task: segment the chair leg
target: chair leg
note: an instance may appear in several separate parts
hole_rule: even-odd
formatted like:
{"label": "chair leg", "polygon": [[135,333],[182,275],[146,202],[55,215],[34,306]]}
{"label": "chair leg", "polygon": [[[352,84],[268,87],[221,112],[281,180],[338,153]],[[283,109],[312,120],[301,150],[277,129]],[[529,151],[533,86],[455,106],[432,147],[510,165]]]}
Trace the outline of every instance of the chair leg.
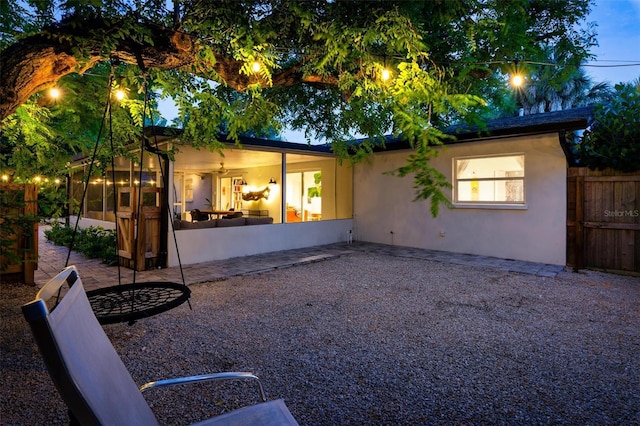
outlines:
{"label": "chair leg", "polygon": [[74,415],[71,410],[68,410],[69,420],[69,425],[72,426],[81,426],[81,424]]}

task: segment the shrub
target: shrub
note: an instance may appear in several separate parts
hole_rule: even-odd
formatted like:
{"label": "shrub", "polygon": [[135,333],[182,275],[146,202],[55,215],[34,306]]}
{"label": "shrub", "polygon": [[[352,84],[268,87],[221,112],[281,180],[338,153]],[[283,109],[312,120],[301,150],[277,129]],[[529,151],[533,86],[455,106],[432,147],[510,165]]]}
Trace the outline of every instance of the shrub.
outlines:
{"label": "shrub", "polygon": [[49,231],[48,229],[44,233],[47,239],[57,245],[70,246],[73,240],[73,249],[79,252],[89,258],[96,258],[109,265],[116,265],[118,261],[117,250],[117,239],[115,230],[108,230],[101,227],[90,227],[79,230],[74,239],[73,238],[74,232],[73,228],[54,223]]}
{"label": "shrub", "polygon": [[61,225],[59,222],[54,221],[51,226],[51,228],[44,231],[44,234],[47,239],[57,245],[62,246],[66,246],[68,247],[71,243],[73,235],[73,228]]}
{"label": "shrub", "polygon": [[609,103],[597,105],[595,109],[595,122],[589,130],[585,131],[582,141],[578,147],[579,163],[594,169],[611,168],[625,172],[632,172],[640,170],[640,81],[635,84],[616,85],[616,95]]}

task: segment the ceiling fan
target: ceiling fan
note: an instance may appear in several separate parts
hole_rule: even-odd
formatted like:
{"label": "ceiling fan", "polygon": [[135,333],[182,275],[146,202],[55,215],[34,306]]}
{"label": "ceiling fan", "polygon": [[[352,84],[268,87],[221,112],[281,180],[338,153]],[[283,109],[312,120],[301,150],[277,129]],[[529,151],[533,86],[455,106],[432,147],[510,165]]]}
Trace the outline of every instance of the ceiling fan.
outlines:
{"label": "ceiling fan", "polygon": [[223,176],[227,175],[229,172],[229,170],[224,167],[224,163],[222,161],[220,164],[221,166],[219,170],[217,171],[218,175]]}

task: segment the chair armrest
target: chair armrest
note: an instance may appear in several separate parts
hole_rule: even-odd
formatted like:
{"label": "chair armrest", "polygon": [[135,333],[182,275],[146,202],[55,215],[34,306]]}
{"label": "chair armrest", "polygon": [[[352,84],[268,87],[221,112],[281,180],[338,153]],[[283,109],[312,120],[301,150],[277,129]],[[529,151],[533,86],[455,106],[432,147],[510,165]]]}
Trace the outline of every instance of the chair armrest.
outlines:
{"label": "chair armrest", "polygon": [[247,372],[223,372],[217,373],[176,378],[154,381],[146,383],[138,388],[142,392],[155,388],[196,383],[201,382],[221,380],[256,380],[258,387],[261,401],[266,402],[266,397],[262,385],[257,376]]}

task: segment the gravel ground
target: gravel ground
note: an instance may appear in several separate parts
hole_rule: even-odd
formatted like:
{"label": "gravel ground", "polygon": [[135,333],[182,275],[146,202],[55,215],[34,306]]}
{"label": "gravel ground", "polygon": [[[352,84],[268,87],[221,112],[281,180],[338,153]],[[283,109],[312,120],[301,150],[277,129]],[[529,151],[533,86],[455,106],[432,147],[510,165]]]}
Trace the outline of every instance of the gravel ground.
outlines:
{"label": "gravel ground", "polygon": [[[554,279],[418,260],[363,253],[303,266],[192,286],[192,311],[186,305],[137,323],[104,326],[136,382],[222,370],[251,371],[260,376],[270,399],[283,398],[301,425],[539,424],[622,425],[640,424],[640,279],[588,271],[579,274],[564,272]],[[67,423],[66,411],[45,371],[19,307],[34,296],[34,287],[3,285],[0,294],[1,332],[0,423],[4,425],[51,425]],[[146,395],[158,417],[168,424],[185,424],[198,416],[221,412],[254,400],[255,391],[244,384],[212,384],[176,388],[177,392],[162,389]]]}

